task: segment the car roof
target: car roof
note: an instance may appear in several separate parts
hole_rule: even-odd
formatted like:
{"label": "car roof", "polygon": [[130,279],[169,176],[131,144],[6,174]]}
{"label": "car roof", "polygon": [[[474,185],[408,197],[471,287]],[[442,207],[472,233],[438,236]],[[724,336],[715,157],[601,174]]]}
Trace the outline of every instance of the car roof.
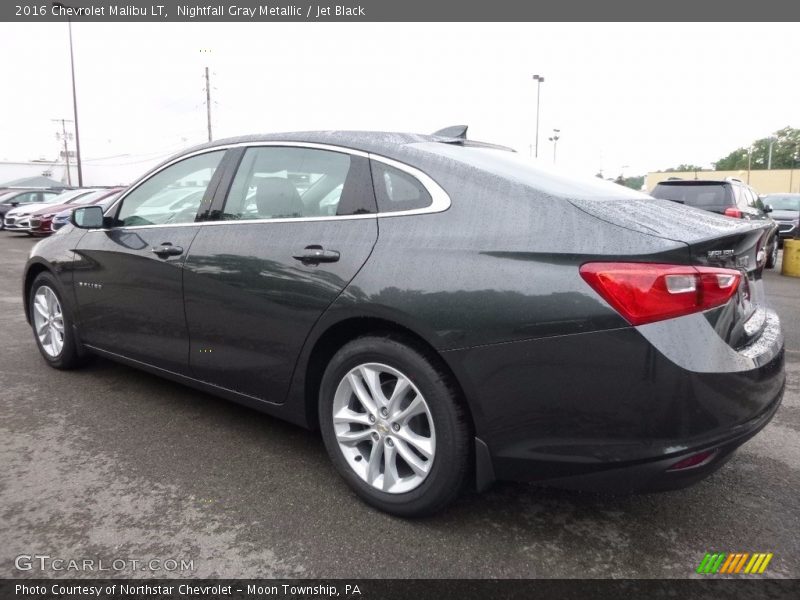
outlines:
{"label": "car roof", "polygon": [[672,179],[668,180],[661,181],[656,185],[721,185],[733,183],[733,181],[727,180],[691,180]]}
{"label": "car roof", "polygon": [[201,144],[180,152],[171,157],[166,162],[192,152],[233,145],[263,142],[290,142],[333,145],[354,150],[391,157],[405,146],[423,142],[437,142],[469,146],[492,147],[511,151],[511,148],[461,138],[435,135],[395,132],[342,130],[291,132],[249,135],[227,138]]}

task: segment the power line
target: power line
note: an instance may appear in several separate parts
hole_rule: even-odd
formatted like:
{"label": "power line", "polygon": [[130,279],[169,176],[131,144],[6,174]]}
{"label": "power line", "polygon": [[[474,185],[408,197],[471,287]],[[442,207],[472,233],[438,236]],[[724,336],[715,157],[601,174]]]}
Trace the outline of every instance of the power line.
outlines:
{"label": "power line", "polygon": [[[194,145],[200,142],[191,142],[189,137],[181,136],[185,138],[181,142],[152,152],[138,153],[134,154],[126,153],[90,158],[84,159],[83,162],[96,162],[116,158],[127,158],[154,157],[163,156],[167,154],[173,153],[189,146]],[[194,132],[189,136],[194,137],[199,132]]]}

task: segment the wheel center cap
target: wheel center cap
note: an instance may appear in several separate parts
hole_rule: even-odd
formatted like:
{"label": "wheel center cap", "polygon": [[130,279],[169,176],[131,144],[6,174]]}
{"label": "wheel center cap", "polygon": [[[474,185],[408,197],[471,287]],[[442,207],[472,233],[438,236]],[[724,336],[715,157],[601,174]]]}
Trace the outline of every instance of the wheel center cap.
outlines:
{"label": "wheel center cap", "polygon": [[389,433],[390,430],[387,424],[381,421],[379,421],[376,426],[376,428],[380,433],[385,434]]}

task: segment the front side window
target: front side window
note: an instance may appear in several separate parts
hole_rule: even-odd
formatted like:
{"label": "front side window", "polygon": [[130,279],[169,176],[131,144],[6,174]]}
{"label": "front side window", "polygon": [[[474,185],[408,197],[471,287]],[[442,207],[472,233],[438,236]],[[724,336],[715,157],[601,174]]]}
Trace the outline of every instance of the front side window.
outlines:
{"label": "front side window", "polygon": [[270,146],[249,148],[242,158],[228,195],[222,218],[229,220],[285,219],[333,216],[360,212],[349,208],[352,203],[346,200],[355,194],[353,182],[361,178],[354,167],[359,158],[344,153],[311,148]]}
{"label": "front side window", "polygon": [[141,184],[123,199],[117,218],[117,226],[134,226],[189,223],[194,222],[204,196],[211,180],[225,153],[224,149],[191,157],[174,164],[160,171]]}
{"label": "front side window", "polygon": [[756,191],[751,188],[747,188],[747,192],[748,204],[751,208],[755,208],[761,211],[765,210],[764,209],[764,205],[762,201],[758,195]]}
{"label": "front side window", "polygon": [[372,165],[373,180],[379,212],[389,212],[413,210],[425,208],[431,205],[432,199],[428,191],[415,177],[396,168],[373,160]]}

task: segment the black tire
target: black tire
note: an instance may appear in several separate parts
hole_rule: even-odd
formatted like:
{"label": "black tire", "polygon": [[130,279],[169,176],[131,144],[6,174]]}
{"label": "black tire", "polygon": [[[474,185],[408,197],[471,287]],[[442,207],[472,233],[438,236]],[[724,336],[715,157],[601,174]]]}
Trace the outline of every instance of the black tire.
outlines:
{"label": "black tire", "polygon": [[[73,319],[69,307],[64,303],[59,286],[54,276],[48,272],[42,272],[35,278],[30,290],[28,299],[29,303],[33,335],[40,353],[46,362],[52,367],[65,370],[77,368],[85,362],[85,354],[79,346],[73,328]],[[64,332],[62,348],[57,355],[51,356],[44,348],[37,334],[34,314],[35,308],[34,301],[37,292],[44,287],[49,288],[55,295],[60,305]]]}
{"label": "black tire", "polygon": [[772,269],[776,266],[778,258],[778,251],[779,247],[778,240],[774,239],[765,265],[767,269]]}
{"label": "black tire", "polygon": [[[394,334],[362,336],[343,346],[330,361],[322,378],[319,397],[319,420],[325,446],[337,471],[366,503],[388,513],[403,517],[417,517],[429,515],[443,509],[458,496],[471,474],[471,429],[469,417],[449,379],[423,349],[415,347],[414,341]],[[375,488],[359,476],[348,463],[337,441],[333,421],[334,396],[341,381],[353,368],[366,363],[379,363],[397,370],[407,377],[423,396],[432,417],[435,434],[435,452],[428,474],[418,486],[404,493],[389,493]]]}

